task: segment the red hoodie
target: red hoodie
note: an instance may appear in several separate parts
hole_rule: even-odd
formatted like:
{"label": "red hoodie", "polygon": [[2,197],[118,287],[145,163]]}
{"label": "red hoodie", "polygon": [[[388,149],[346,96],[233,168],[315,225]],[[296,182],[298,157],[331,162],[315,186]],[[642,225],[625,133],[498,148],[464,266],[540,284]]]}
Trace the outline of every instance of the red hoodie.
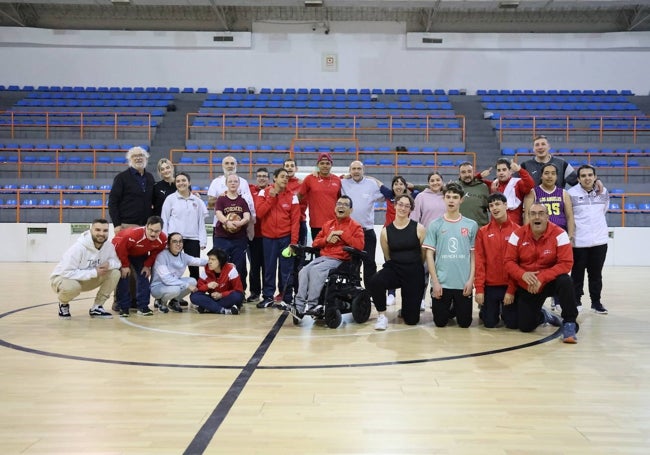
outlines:
{"label": "red hoodie", "polygon": [[549,221],[547,229],[537,241],[533,237],[530,224],[521,227],[513,232],[508,242],[505,258],[505,267],[509,275],[517,281],[518,286],[526,289],[528,285],[521,279],[524,273],[530,271],[538,271],[537,277],[543,287],[549,282],[555,279],[562,274],[567,274],[571,271],[573,264],[573,256],[572,247],[567,233],[563,229]]}
{"label": "red hoodie", "polygon": [[263,237],[275,239],[290,235],[292,244],[298,243],[299,230],[300,224],[300,208],[297,196],[287,189],[275,196],[271,196],[269,191],[274,185],[269,185],[268,187],[260,191],[255,198],[256,219],[261,221],[261,233]]}
{"label": "red hoodie", "polygon": [[[223,298],[235,291],[238,291],[244,293],[243,286],[239,275],[233,263],[226,263],[223,267],[219,275],[218,275],[206,265],[205,270],[206,278],[199,278],[197,285],[197,289],[201,292],[220,292]],[[216,282],[218,286],[214,289],[209,289],[208,284],[212,282]]]}
{"label": "red hoodie", "polygon": [[[320,255],[342,260],[349,260],[351,255],[343,250],[343,246],[350,246],[360,250],[364,249],[364,231],[360,224],[355,221],[349,216],[341,220],[337,218],[325,222],[322,229],[313,241],[312,246],[320,249]],[[339,241],[333,244],[326,241],[331,231],[342,230],[343,232]]]}
{"label": "red hoodie", "polygon": [[503,266],[506,248],[510,235],[520,227],[508,218],[503,224],[499,224],[493,217],[488,225],[483,226],[478,230],[475,242],[475,264],[476,264],[474,285],[477,293],[485,294],[485,286],[508,286],[507,293],[514,295],[516,284],[509,276],[506,270]]}
{"label": "red hoodie", "polygon": [[145,226],[122,229],[112,240],[112,242],[123,267],[130,267],[129,257],[148,256],[143,265],[147,267],[152,267],[159,252],[165,249],[167,240],[167,235],[162,231],[159,237],[156,241],[151,241],[146,237]]}

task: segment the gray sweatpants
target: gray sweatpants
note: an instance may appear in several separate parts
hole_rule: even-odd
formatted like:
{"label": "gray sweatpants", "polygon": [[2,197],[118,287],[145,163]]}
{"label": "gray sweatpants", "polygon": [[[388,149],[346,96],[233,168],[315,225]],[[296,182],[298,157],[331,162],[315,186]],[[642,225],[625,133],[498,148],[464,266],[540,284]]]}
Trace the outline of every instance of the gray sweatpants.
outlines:
{"label": "gray sweatpants", "polygon": [[338,266],[342,261],[334,258],[321,256],[317,258],[301,269],[299,273],[298,290],[295,300],[295,304],[298,311],[303,312],[306,304],[312,307],[318,304],[318,300],[325,281],[330,271]]}

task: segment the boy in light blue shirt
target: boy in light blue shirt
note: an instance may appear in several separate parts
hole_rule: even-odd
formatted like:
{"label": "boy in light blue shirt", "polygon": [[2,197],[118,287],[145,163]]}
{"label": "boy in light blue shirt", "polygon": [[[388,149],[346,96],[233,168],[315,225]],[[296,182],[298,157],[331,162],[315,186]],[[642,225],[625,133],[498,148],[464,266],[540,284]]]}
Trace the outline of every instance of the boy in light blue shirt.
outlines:
{"label": "boy in light blue shirt", "polygon": [[468,218],[462,216],[459,209],[465,194],[461,186],[456,183],[449,183],[443,189],[446,212],[442,217],[431,222],[427,229],[427,233],[423,245],[431,281],[432,310],[434,322],[437,327],[445,327],[451,318],[456,317],[459,326],[465,328],[470,327],[472,320],[472,295],[475,269],[474,244],[478,226],[476,222]]}

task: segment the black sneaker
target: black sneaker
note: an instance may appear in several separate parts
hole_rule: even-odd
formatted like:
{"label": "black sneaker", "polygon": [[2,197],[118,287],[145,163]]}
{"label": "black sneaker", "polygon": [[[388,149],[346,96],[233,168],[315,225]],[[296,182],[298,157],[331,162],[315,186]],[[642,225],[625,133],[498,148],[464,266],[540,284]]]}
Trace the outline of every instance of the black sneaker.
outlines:
{"label": "black sneaker", "polygon": [[71,316],[69,308],[69,304],[59,304],[59,310],[58,314],[60,318],[65,319],[71,319]]}
{"label": "black sneaker", "polygon": [[130,314],[130,313],[129,309],[123,310],[125,309],[120,309],[119,312],[119,316],[122,318],[128,318]]}
{"label": "black sneaker", "polygon": [[196,311],[200,314],[208,313],[209,311],[204,308],[205,307],[200,306],[196,306]]}
{"label": "black sneaker", "polygon": [[[159,305],[158,306],[158,310],[163,313],[168,313],[169,311],[169,307],[160,301]],[[155,306],[155,303],[154,304]]]}
{"label": "black sneaker", "polygon": [[161,300],[159,299],[155,299],[154,302],[154,308],[159,308],[161,304]]}
{"label": "black sneaker", "polygon": [[137,314],[141,316],[153,316],[153,311],[148,307],[147,307],[143,309],[138,309]]}
{"label": "black sneaker", "polygon": [[226,315],[238,315],[239,313],[238,307],[234,306],[230,308],[226,308],[222,309],[220,313]]}
{"label": "black sneaker", "polygon": [[298,323],[303,320],[304,314],[298,310],[295,306],[292,305],[288,307],[290,314],[294,319],[294,323]]}
{"label": "black sneaker", "polygon": [[594,313],[606,315],[608,314],[608,310],[601,304],[599,303],[597,304],[592,304],[591,308]]}
{"label": "black sneaker", "polygon": [[245,303],[252,303],[257,302],[260,300],[260,296],[259,295],[255,295],[251,294],[245,301],[247,302]]}
{"label": "black sneaker", "polygon": [[274,299],[272,298],[265,298],[255,306],[258,308],[265,308],[272,307],[274,303]]}
{"label": "black sneaker", "polygon": [[187,301],[185,300],[177,300],[178,303],[179,301],[180,306],[183,307],[188,307],[189,305]]}
{"label": "black sneaker", "polygon": [[180,313],[184,312],[183,311],[179,300],[173,299],[168,302],[168,308],[175,312]]}
{"label": "black sneaker", "polygon": [[101,306],[97,306],[90,309],[89,312],[90,317],[95,317],[108,319],[112,319],[113,315],[109,312],[108,312]]}

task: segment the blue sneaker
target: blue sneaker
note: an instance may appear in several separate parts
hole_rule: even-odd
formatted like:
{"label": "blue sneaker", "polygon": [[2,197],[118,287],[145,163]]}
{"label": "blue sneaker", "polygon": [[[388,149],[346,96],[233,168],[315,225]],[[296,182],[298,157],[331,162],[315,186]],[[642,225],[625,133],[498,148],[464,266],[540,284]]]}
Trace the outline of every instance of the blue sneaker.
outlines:
{"label": "blue sneaker", "polygon": [[576,328],[576,323],[572,322],[568,322],[563,324],[563,342],[565,343],[576,344],[578,340],[577,341]]}
{"label": "blue sneaker", "polygon": [[544,317],[544,325],[551,325],[555,327],[559,327],[562,325],[562,321],[560,317],[557,315],[549,311],[544,308],[541,309],[541,310]]}

